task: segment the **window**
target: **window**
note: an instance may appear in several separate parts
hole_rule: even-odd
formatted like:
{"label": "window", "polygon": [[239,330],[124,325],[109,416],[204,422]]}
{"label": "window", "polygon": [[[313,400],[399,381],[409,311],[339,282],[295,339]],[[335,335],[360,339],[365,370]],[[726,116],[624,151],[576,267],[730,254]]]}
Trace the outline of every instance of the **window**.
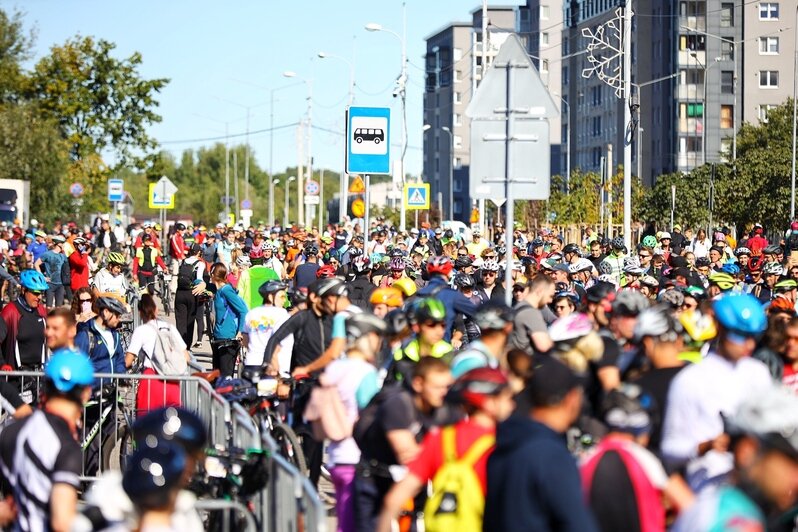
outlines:
{"label": "window", "polygon": [[706,36],[702,35],[690,34],[692,35],[680,35],[680,50],[703,51],[706,49]]}
{"label": "window", "polygon": [[460,92],[454,92],[453,94],[453,98],[454,104],[461,104],[462,102],[462,97]]}
{"label": "window", "polygon": [[767,115],[769,111],[778,106],[774,105],[766,104],[768,105],[760,105],[758,108],[758,117],[760,122],[767,123],[768,119]]}
{"label": "window", "polygon": [[734,71],[721,71],[721,94],[734,94]]}
{"label": "window", "polygon": [[687,104],[680,104],[680,113],[683,118],[686,112],[687,118],[703,117],[703,103],[689,103]]}
{"label": "window", "polygon": [[592,118],[592,136],[595,137],[600,136],[601,132],[601,116],[597,116]]}
{"label": "window", "polygon": [[550,10],[549,6],[545,5],[541,5],[540,8],[540,19],[543,20],[548,20],[550,16]]}
{"label": "window", "polygon": [[600,147],[596,147],[592,148],[592,166],[597,167],[601,164],[601,161],[602,151]]}
{"label": "window", "polygon": [[763,55],[775,55],[779,53],[779,37],[759,37],[759,53]]}
{"label": "window", "polygon": [[462,57],[462,50],[459,48],[454,48],[453,51],[453,61],[459,61]]}
{"label": "window", "polygon": [[[454,157],[454,168],[459,169],[462,165],[462,161],[461,157]],[[455,192],[460,192],[462,189],[462,183],[459,181],[455,181]]]}
{"label": "window", "polygon": [[778,20],[779,16],[779,2],[761,2],[759,5],[759,20]]}
{"label": "window", "polygon": [[721,52],[720,56],[721,60],[728,61],[734,61],[734,45],[732,42],[722,41],[721,44]]}
{"label": "window", "polygon": [[778,71],[759,71],[759,84],[760,88],[777,88],[779,80],[779,75]]}
{"label": "window", "polygon": [[460,70],[455,70],[455,74],[454,79],[455,82],[459,82],[462,81],[462,71]]}
{"label": "window", "polygon": [[686,137],[686,148],[687,152],[702,152],[703,143],[701,137]]}
{"label": "window", "polygon": [[543,59],[541,62],[541,72],[546,73],[548,73],[549,69],[549,60],[547,59]]}
{"label": "window", "polygon": [[601,105],[602,101],[602,86],[592,86],[591,89],[591,97],[592,105],[595,106]]}
{"label": "window", "polygon": [[734,3],[721,3],[720,24],[721,27],[734,27]]}
{"label": "window", "polygon": [[462,148],[462,137],[458,135],[454,135],[453,141],[454,147],[455,149],[459,149]]}
{"label": "window", "polygon": [[549,33],[543,31],[540,35],[540,45],[543,46],[548,46],[549,44],[550,39],[549,37]]}
{"label": "window", "polygon": [[456,126],[461,126],[462,124],[461,115],[457,113],[456,112],[453,116],[453,125]]}
{"label": "window", "polygon": [[720,127],[724,129],[730,129],[734,127],[734,107],[731,105],[721,105],[720,122]]}
{"label": "window", "polygon": [[562,85],[568,85],[569,79],[569,67],[567,66],[563,66],[562,69]]}

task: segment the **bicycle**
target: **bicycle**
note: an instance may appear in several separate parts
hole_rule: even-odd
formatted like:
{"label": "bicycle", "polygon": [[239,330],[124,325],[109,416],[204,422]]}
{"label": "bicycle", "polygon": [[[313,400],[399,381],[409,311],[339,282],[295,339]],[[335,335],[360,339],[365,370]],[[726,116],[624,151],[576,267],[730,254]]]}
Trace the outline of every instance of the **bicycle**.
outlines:
{"label": "bicycle", "polygon": [[172,278],[170,274],[162,272],[157,273],[157,281],[158,285],[157,290],[162,303],[164,313],[167,317],[172,313],[172,294],[169,286]]}
{"label": "bicycle", "polygon": [[[132,417],[128,411],[123,398],[119,393],[117,384],[107,384],[93,392],[91,400],[86,404],[84,412],[84,429],[81,447],[84,457],[83,475],[92,476],[110,469],[124,470],[126,463],[126,458],[133,452],[133,442],[131,432],[129,428],[132,423]],[[112,460],[114,450],[118,450],[118,460]]]}
{"label": "bicycle", "polygon": [[[229,401],[237,402],[245,407],[261,432],[270,434],[277,445],[278,451],[286,460],[297,468],[303,475],[307,475],[308,469],[306,461],[299,437],[290,425],[289,415],[282,414],[287,405],[289,412],[292,401],[285,402],[277,395],[278,379],[264,376],[258,371],[244,369],[240,383],[244,382],[236,387],[236,380],[232,380],[230,385],[217,387],[217,391]],[[288,384],[291,389],[290,398],[298,380],[292,378],[280,379],[282,384]]]}

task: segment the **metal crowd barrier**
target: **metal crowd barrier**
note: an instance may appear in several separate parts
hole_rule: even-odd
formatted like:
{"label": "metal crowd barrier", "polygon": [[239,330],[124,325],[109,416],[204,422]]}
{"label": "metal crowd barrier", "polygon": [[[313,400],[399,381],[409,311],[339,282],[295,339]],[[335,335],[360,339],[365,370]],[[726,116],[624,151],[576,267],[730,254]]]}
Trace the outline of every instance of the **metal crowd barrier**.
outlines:
{"label": "metal crowd barrier", "polygon": [[[196,501],[195,507],[201,514],[205,514],[210,522],[212,517],[220,530],[227,532],[235,530],[237,532],[256,532],[258,529],[255,519],[251,512],[242,504],[236,501],[224,500],[211,500],[205,499]],[[239,529],[242,519],[246,524],[243,530]]]}
{"label": "metal crowd barrier", "polygon": [[[208,426],[209,446],[222,451],[231,448],[268,450],[271,458],[270,477],[266,488],[250,499],[251,513],[243,505],[228,501],[202,501],[198,508],[210,511],[232,511],[244,514],[249,528],[275,532],[326,531],[326,511],[316,491],[307,478],[281,456],[276,443],[269,434],[259,434],[259,429],[243,407],[237,404],[231,404],[218,394],[206,380],[193,376],[164,377],[157,375],[125,374],[96,374],[94,401],[84,409],[84,424],[78,437],[84,449],[83,481],[92,481],[106,469],[123,469],[126,456],[134,449],[130,428],[138,416],[152,409],[159,408],[171,400],[196,413]],[[42,392],[43,372],[16,371],[12,372],[0,372],[0,381],[6,381],[17,389],[25,401],[36,405]]]}

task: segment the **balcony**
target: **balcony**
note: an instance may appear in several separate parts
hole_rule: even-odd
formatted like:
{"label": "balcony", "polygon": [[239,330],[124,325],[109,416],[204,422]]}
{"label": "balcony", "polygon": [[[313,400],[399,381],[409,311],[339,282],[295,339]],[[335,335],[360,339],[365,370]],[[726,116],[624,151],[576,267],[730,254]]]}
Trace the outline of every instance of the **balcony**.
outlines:
{"label": "balcony", "polygon": [[702,100],[704,95],[703,93],[704,89],[703,85],[691,84],[678,84],[678,90],[677,99],[682,100]]}
{"label": "balcony", "polygon": [[707,28],[706,23],[706,16],[681,16],[679,19],[679,24],[692,30],[701,31],[706,31]]}

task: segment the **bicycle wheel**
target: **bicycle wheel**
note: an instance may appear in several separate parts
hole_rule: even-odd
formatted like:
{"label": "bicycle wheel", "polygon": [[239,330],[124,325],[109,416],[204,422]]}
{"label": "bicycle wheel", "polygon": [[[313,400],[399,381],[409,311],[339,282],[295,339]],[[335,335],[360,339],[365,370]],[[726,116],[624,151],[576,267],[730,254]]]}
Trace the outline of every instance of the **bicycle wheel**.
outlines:
{"label": "bicycle wheel", "polygon": [[304,454],[299,439],[294,431],[291,427],[280,421],[273,419],[272,436],[278,446],[278,451],[304,475],[308,475],[308,470]]}
{"label": "bicycle wheel", "polygon": [[171,312],[171,295],[168,284],[161,277],[161,284],[160,289],[164,315],[169,316]]}

